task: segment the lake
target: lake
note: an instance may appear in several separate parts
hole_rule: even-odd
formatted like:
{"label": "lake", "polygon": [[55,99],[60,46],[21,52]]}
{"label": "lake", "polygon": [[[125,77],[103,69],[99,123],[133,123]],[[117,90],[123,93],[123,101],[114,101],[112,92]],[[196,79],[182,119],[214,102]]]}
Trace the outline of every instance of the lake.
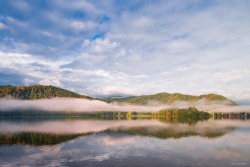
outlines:
{"label": "lake", "polygon": [[1,166],[102,166],[206,166],[250,166],[250,120],[230,119],[211,119],[171,118],[159,118],[137,119],[124,120],[96,118],[68,118],[46,117],[0,117],[0,162]]}

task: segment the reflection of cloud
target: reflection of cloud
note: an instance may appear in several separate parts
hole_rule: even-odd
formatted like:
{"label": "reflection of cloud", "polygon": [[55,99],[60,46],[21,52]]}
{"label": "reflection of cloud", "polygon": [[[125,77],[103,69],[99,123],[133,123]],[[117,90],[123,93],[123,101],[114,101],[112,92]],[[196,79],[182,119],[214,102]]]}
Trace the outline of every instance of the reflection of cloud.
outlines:
{"label": "reflection of cloud", "polygon": [[93,161],[97,161],[102,162],[100,161],[106,160],[110,158],[110,154],[106,153],[108,154],[99,154],[96,156],[91,156],[91,155],[83,157],[81,160],[81,161],[85,161],[89,160]]}
{"label": "reflection of cloud", "polygon": [[218,158],[222,159],[220,158],[225,158],[231,156],[238,157],[242,156],[240,154],[240,152],[232,150],[226,148],[222,148],[224,149],[219,150],[217,154],[217,157],[216,158],[220,159]]}
{"label": "reflection of cloud", "polygon": [[154,120],[144,120],[146,121],[141,120],[127,121],[126,120],[122,121],[99,121],[85,120],[81,121],[77,120],[72,120],[74,121],[52,121],[42,122],[34,124],[25,123],[21,123],[5,121],[1,121],[0,124],[0,129],[1,133],[8,132],[14,132],[12,133],[19,132],[36,132],[55,133],[60,134],[64,133],[69,134],[83,133],[94,132],[99,132],[110,128],[115,129],[120,127],[127,128],[133,127],[148,126],[168,127],[170,125],[159,122],[159,121]]}
{"label": "reflection of cloud", "polygon": [[135,138],[133,137],[123,137],[125,136],[119,137],[112,137],[108,136],[103,138],[100,140],[100,141],[104,143],[106,146],[113,145],[119,145],[128,143],[133,142]]}
{"label": "reflection of cloud", "polygon": [[110,158],[109,155],[110,154],[101,154],[103,155],[98,155],[95,157],[93,158],[98,161],[102,161]]}
{"label": "reflection of cloud", "polygon": [[40,150],[44,152],[54,152],[55,153],[60,151],[62,146],[63,145],[58,145],[54,146],[46,146],[40,147]]}

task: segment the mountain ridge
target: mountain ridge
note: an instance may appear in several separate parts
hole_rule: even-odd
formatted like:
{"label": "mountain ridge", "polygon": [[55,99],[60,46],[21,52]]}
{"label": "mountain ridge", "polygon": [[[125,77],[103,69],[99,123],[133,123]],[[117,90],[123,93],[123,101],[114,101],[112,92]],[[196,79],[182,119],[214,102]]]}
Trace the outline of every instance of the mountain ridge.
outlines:
{"label": "mountain ridge", "polygon": [[142,105],[146,105],[149,101],[156,101],[160,103],[169,104],[170,104],[175,101],[183,101],[192,102],[197,101],[203,98],[209,102],[212,101],[229,101],[228,105],[239,105],[237,104],[231,100],[221,95],[213,94],[209,94],[197,96],[193,95],[187,95],[179,93],[174,93],[172,94],[164,92],[159,93],[151,95],[133,96],[126,97],[122,98],[115,98],[111,97],[102,99],[100,98],[96,98],[84,95],[81,95],[65,89],[49,85],[50,86],[43,85],[23,86],[1,85],[0,86],[0,97],[11,96],[16,99],[28,100],[39,99],[44,99],[56,97],[67,97],[82,98],[92,100],[98,100],[103,101],[109,103],[113,101],[122,102],[126,102],[130,104]]}

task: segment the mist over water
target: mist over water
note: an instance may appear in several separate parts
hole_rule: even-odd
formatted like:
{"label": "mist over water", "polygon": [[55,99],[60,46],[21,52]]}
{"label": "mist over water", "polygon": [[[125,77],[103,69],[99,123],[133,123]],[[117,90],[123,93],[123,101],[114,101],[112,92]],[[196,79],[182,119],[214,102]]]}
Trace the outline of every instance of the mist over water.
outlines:
{"label": "mist over water", "polygon": [[139,112],[142,111],[153,112],[157,112],[162,109],[176,107],[181,108],[196,107],[199,111],[216,112],[250,112],[250,106],[230,106],[230,101],[209,101],[209,102],[203,99],[193,102],[179,101],[175,101],[170,104],[165,104],[159,103],[155,101],[149,101],[146,106],[137,105],[133,105],[126,103],[121,103],[113,102],[109,104],[105,102],[97,100],[92,100],[73,98],[55,98],[49,99],[27,100],[4,99],[4,98],[0,100],[0,111],[8,111],[16,109],[24,110],[29,109],[34,109],[48,111],[72,111],[79,112],[102,111],[135,111]]}
{"label": "mist over water", "polygon": [[10,133],[33,132],[45,133],[62,134],[74,134],[94,132],[100,132],[109,129],[115,130],[120,129],[126,130],[132,128],[139,128],[144,127],[152,130],[170,129],[177,132],[192,131],[202,133],[204,133],[204,131],[209,129],[213,131],[228,131],[224,129],[228,127],[246,126],[250,126],[250,122],[246,123],[241,121],[232,121],[228,120],[223,122],[210,120],[211,121],[198,121],[196,125],[191,126],[186,123],[181,123],[173,124],[170,122],[159,121],[158,119],[146,120],[104,120],[70,120],[64,119],[66,120],[55,120],[51,121],[51,120],[39,122],[31,123],[23,121],[19,122],[7,120],[0,121],[0,134]]}

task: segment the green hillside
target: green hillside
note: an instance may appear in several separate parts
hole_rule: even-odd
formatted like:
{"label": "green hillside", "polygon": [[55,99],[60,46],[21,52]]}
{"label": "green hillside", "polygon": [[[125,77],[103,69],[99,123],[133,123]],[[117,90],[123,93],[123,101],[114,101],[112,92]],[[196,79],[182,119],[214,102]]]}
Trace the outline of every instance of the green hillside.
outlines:
{"label": "green hillside", "polygon": [[0,85],[0,97],[11,96],[16,99],[24,99],[28,100],[37,99],[42,99],[57,97],[65,97],[84,98],[92,100],[96,99],[99,100],[107,102],[113,101],[122,102],[126,102],[132,104],[146,105],[149,101],[156,101],[160,103],[169,104],[173,102],[178,100],[180,101],[184,101],[193,102],[201,99],[204,98],[209,102],[214,100],[219,101],[228,101],[231,103],[228,105],[237,105],[236,103],[230,100],[223,96],[214,94],[202,95],[199,96],[185,95],[179,93],[175,93],[171,94],[165,92],[152,95],[134,96],[127,97],[121,98],[107,98],[103,99],[95,98],[88,96],[82,95],[60,88],[52,86],[39,85],[27,86],[18,86],[4,85]]}
{"label": "green hillside", "polygon": [[228,101],[231,103],[228,105],[239,105],[234,102],[230,100],[223,96],[214,94],[202,95],[198,96],[188,95],[184,95],[179,93],[175,93],[171,94],[163,92],[164,93],[160,93],[152,95],[134,96],[132,96],[124,98],[106,98],[106,99],[111,101],[126,102],[132,104],[146,105],[149,101],[156,101],[160,103],[170,104],[171,103],[178,100],[180,101],[184,101],[193,102],[201,99],[204,98],[209,102],[210,101],[216,100],[217,101]]}
{"label": "green hillside", "polygon": [[87,96],[78,94],[64,89],[52,86],[39,85],[27,86],[17,86],[5,85],[1,85],[0,88],[0,97],[11,96],[16,99],[24,99],[28,100],[39,99],[44,99],[56,97],[66,97],[83,98],[93,100],[95,99],[100,100],[107,102],[107,100],[100,99]]}
{"label": "green hillside", "polygon": [[[104,98],[105,100],[112,101],[122,102],[132,99],[139,97],[137,96],[128,96],[130,97],[126,97],[120,98],[112,97]],[[118,97],[118,96],[117,95],[117,97]]]}

